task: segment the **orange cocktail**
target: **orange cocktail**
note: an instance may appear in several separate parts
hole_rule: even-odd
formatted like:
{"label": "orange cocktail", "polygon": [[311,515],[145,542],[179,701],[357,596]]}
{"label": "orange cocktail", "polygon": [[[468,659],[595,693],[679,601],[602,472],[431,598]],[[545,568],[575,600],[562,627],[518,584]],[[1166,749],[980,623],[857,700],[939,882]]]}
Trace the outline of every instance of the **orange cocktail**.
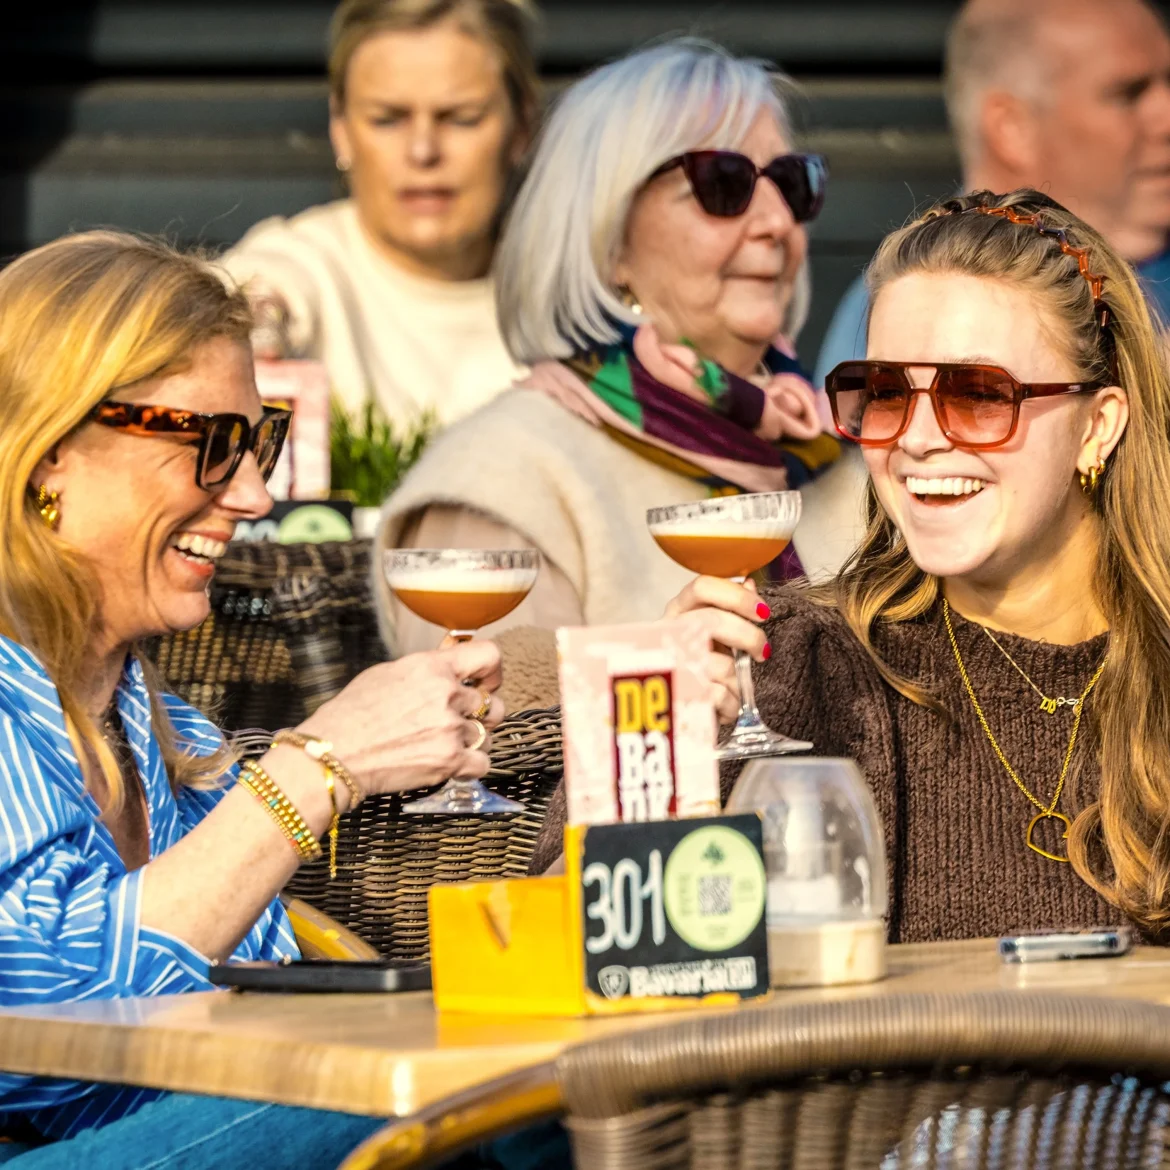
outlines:
{"label": "orange cocktail", "polygon": [[[383,565],[386,581],[401,603],[423,620],[442,626],[457,640],[470,639],[478,629],[506,616],[522,602],[536,581],[540,554],[532,550],[399,549],[386,552]],[[441,791],[403,805],[402,812],[460,814],[524,811],[524,805],[489,792],[479,780],[451,778]],[[478,716],[469,720],[478,732],[478,741],[468,745],[474,749],[486,740],[486,732]]]}
{"label": "orange cocktail", "polygon": [[745,577],[775,560],[788,545],[790,538],[772,526],[761,524],[758,529],[744,527],[716,530],[698,524],[691,530],[684,524],[677,527],[666,525],[650,529],[652,536],[665,553],[677,563],[698,574],[730,578]]}
{"label": "orange cocktail", "polygon": [[[648,510],[647,528],[658,545],[674,561],[694,573],[743,581],[747,576],[771,563],[786,549],[800,516],[801,500],[799,492],[789,491],[723,497]],[[735,654],[736,676],[740,691],[741,709],[735,728],[717,753],[721,759],[739,759],[807,750],[813,745],[774,732],[762,720],[755,702],[750,657],[738,649]]]}
{"label": "orange cocktail", "polygon": [[538,567],[538,554],[533,550],[392,550],[386,554],[385,574],[387,582],[401,603],[422,619],[446,628],[456,637],[465,638],[480,628],[503,618],[522,602],[535,583]]}
{"label": "orange cocktail", "polygon": [[528,593],[530,586],[514,587],[518,581],[499,580],[497,574],[484,575],[481,579],[462,574],[458,579],[443,578],[415,581],[392,588],[401,603],[424,620],[453,630],[472,631],[501,619],[518,606]]}

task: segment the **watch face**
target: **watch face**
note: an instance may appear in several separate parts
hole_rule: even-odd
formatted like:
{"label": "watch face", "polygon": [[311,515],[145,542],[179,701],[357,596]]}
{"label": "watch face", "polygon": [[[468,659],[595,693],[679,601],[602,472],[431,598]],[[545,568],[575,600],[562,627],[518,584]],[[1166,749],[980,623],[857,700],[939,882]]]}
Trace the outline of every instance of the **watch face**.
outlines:
{"label": "watch face", "polygon": [[664,873],[664,895],[666,915],[677,934],[689,945],[705,951],[721,951],[737,946],[755,929],[765,911],[767,891],[766,873],[759,852],[743,834],[726,826],[710,825],[695,830],[682,839],[669,856]]}

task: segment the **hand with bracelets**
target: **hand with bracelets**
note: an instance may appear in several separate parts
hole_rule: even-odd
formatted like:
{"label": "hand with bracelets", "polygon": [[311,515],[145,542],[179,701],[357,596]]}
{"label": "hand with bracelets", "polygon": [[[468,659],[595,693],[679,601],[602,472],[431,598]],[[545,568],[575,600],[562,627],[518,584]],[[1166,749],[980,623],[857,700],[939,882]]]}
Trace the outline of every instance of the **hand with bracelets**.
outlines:
{"label": "hand with bracelets", "polygon": [[[321,854],[322,813],[327,808],[331,863],[335,864],[337,819],[369,794],[395,792],[431,785],[451,777],[480,777],[489,770],[490,732],[504,717],[503,702],[494,694],[501,682],[498,646],[488,641],[470,641],[428,653],[416,654],[366,670],[298,727],[279,733],[263,759],[242,765],[239,783],[262,802],[301,860],[310,860]],[[311,802],[306,800],[306,772],[316,777]]]}

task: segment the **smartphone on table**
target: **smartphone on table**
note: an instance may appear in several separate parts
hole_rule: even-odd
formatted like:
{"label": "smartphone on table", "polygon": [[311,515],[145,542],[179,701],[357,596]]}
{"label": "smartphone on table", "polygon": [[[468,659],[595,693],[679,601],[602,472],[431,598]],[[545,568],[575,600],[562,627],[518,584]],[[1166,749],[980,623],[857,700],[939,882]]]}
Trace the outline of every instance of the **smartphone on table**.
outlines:
{"label": "smartphone on table", "polygon": [[210,966],[209,975],[211,983],[240,990],[307,993],[377,993],[430,990],[432,985],[430,965],[405,967],[386,960],[286,959],[276,961],[229,962]]}
{"label": "smartphone on table", "polygon": [[999,939],[998,950],[1003,961],[1018,963],[1084,958],[1105,958],[1123,955],[1133,947],[1132,930],[1127,926],[1061,931],[1057,930],[1006,936]]}

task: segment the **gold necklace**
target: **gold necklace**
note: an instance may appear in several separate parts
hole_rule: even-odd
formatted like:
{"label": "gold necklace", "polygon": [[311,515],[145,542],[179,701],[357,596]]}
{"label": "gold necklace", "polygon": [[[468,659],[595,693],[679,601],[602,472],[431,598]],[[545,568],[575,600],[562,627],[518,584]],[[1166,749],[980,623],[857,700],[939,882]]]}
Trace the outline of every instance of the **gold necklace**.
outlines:
{"label": "gold necklace", "polygon": [[943,612],[947,633],[962,680],[980,724],[1000,763],[1021,792],[1040,811],[1030,819],[1024,841],[1028,848],[1050,860],[1067,863],[1069,859],[1047,851],[1035,844],[1032,838],[1035,826],[1043,820],[1054,819],[1063,823],[1062,840],[1067,838],[1071,823],[1070,818],[1056,809],[1066,781],[1076,743],[1085,701],[1102,674],[1105,664],[1104,658],[1081,695],[1074,701],[1075,717],[1059,780],[1052,801],[1047,806],[1030,792],[1003,753],[990,728],[977,698],[963,662],[951,622],[949,604],[944,597]]}
{"label": "gold necklace", "polygon": [[1002,645],[986,627],[980,626],[982,630],[1001,653],[1041,699],[1041,710],[1048,714],[1052,714],[1062,707],[1077,707],[1078,698],[1062,697],[1051,698],[1045,695]]}

